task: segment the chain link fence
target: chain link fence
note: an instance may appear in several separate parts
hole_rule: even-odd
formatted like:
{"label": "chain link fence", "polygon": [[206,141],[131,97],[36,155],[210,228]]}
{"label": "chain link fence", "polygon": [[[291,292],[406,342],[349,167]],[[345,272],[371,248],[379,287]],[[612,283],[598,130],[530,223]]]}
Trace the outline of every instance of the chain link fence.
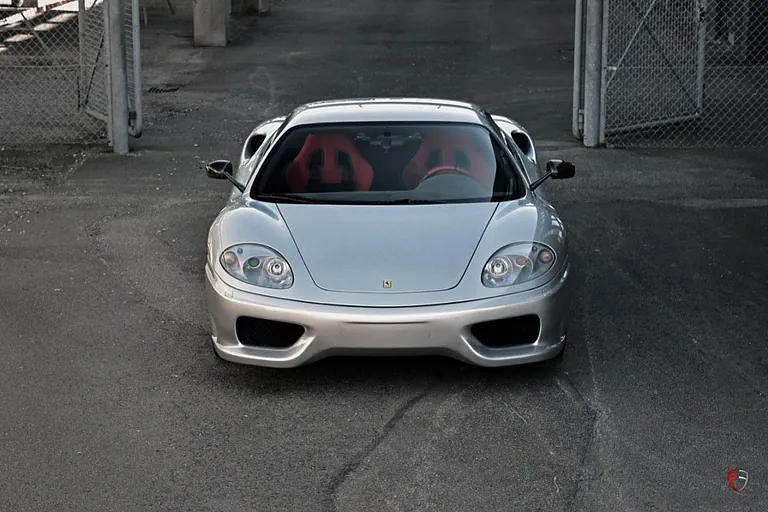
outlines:
{"label": "chain link fence", "polygon": [[[709,147],[736,148],[768,146],[768,123],[763,122],[768,115],[768,0],[603,0],[602,5],[602,41],[601,142],[622,147]],[[581,21],[576,30],[585,26],[585,14]]]}
{"label": "chain link fence", "polygon": [[601,143],[622,147],[671,147],[748,148],[768,147],[768,124],[763,121],[768,115],[768,0],[576,0],[576,59],[574,63],[574,135],[590,146]]}
{"label": "chain link fence", "polygon": [[[0,147],[20,147],[35,146],[41,143],[82,144],[98,144],[106,142],[110,107],[109,80],[107,61],[109,40],[105,31],[105,6],[102,0],[4,0],[17,5],[0,7]],[[131,29],[133,4],[128,0],[124,3],[126,14],[126,56],[131,82],[129,89],[134,105],[140,92],[133,84],[138,73],[134,69],[134,37]]]}

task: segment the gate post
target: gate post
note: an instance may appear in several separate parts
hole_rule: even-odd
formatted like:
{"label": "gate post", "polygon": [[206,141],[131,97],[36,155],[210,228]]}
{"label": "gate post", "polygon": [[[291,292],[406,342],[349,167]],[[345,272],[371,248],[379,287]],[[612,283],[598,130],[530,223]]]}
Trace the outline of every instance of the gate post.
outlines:
{"label": "gate post", "polygon": [[603,33],[603,0],[586,0],[585,44],[584,69],[584,115],[583,144],[588,147],[597,147],[601,142],[602,101]]}
{"label": "gate post", "polygon": [[583,136],[582,130],[583,114],[582,94],[583,80],[583,31],[584,17],[583,0],[576,0],[574,35],[574,57],[572,115],[572,133],[576,139],[582,140]]}
{"label": "gate post", "polygon": [[129,150],[129,116],[126,61],[125,30],[123,0],[106,0],[103,5],[107,11],[107,35],[109,40],[107,58],[109,76],[110,116],[111,130],[113,151],[118,154],[127,154]]}

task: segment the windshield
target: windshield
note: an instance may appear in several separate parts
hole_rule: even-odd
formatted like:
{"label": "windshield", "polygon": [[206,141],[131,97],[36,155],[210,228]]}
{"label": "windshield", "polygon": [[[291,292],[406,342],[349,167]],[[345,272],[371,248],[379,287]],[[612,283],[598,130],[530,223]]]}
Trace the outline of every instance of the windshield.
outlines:
{"label": "windshield", "polygon": [[260,201],[329,204],[418,204],[484,202],[505,201],[521,197],[524,192],[521,181],[511,161],[485,127],[479,125],[451,123],[351,123],[296,127],[280,140],[263,165],[252,188],[251,197]]}

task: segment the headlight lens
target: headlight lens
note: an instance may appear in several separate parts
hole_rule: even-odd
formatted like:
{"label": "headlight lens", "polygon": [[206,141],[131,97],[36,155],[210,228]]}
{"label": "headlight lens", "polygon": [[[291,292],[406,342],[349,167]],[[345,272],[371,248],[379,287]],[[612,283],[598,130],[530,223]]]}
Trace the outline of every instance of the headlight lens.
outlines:
{"label": "headlight lens", "polygon": [[220,263],[227,273],[238,280],[261,287],[284,289],[291,287],[294,279],[290,265],[279,253],[264,246],[252,244],[245,244],[231,247],[223,252],[220,257]]}
{"label": "headlight lens", "polygon": [[517,243],[505,247],[496,252],[487,262],[482,273],[482,281],[485,286],[494,288],[521,284],[535,279],[543,275],[552,268],[556,259],[554,251],[546,245],[537,243]]}

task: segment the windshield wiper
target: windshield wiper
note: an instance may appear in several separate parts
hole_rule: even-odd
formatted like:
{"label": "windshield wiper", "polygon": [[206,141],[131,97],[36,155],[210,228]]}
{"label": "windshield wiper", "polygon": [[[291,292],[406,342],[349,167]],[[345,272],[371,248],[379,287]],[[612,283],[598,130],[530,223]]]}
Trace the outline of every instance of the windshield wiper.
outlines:
{"label": "windshield wiper", "polygon": [[310,204],[317,203],[317,201],[304,197],[297,196],[286,194],[263,194],[256,197],[255,199],[261,201],[268,202],[272,202],[297,203]]}

